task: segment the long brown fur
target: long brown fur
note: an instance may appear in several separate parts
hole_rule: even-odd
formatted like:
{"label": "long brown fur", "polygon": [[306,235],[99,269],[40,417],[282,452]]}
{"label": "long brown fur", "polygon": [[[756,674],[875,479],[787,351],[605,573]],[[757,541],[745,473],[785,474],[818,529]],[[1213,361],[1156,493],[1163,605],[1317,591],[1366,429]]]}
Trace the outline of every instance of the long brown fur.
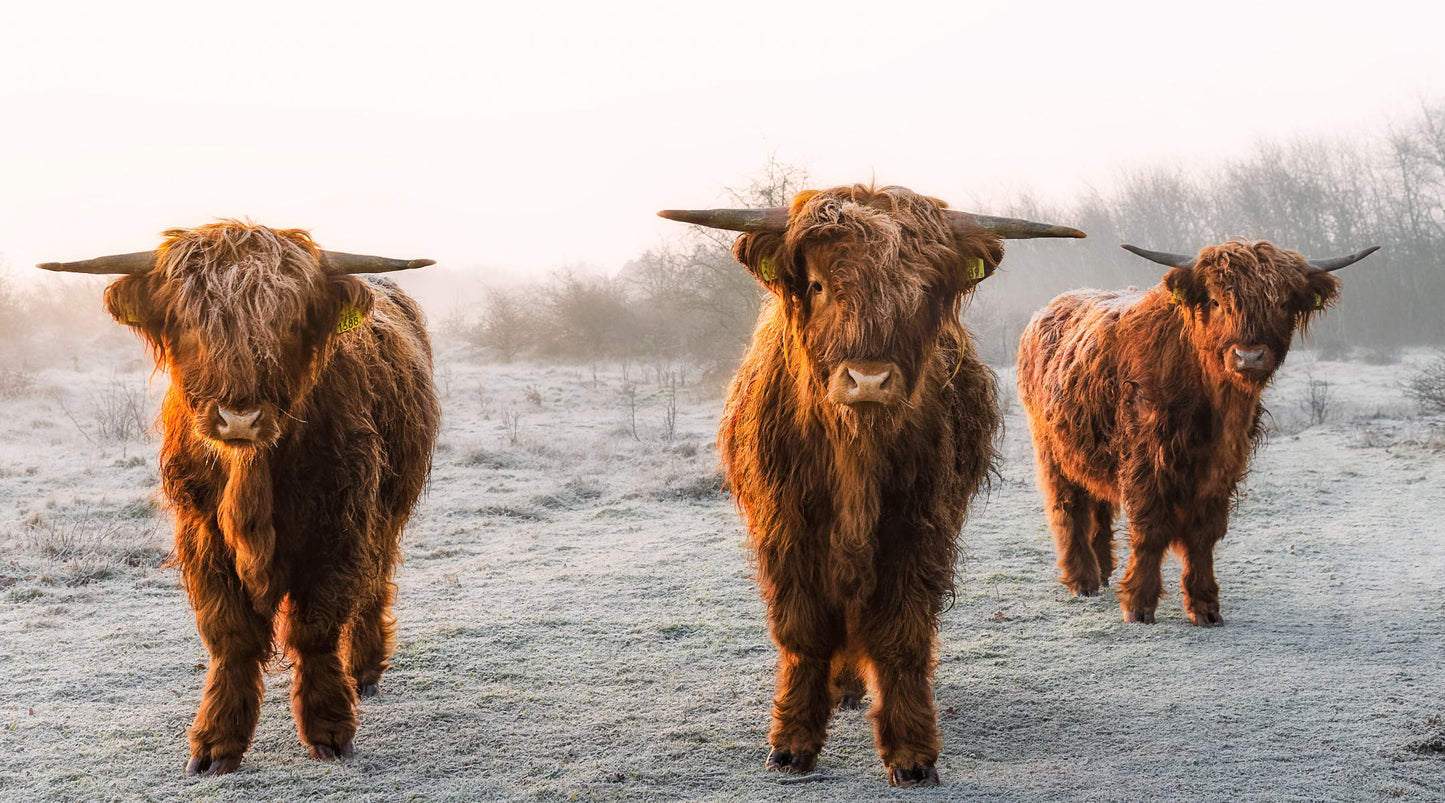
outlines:
{"label": "long brown fur", "polygon": [[[316,246],[305,232],[223,221],[193,229],[168,230],[153,272],[118,279],[104,293],[109,313],[138,332],[171,380],[161,408],[161,474],[176,523],[175,553],[211,662],[200,707],[189,733],[192,771],[220,774],[235,769],[252,738],[263,694],[262,665],[280,638],[294,667],[292,705],[301,740],[318,759],[351,754],[358,693],[372,694],[388,664],[395,623],[390,611],[402,529],[425,483],[440,415],[431,380],[431,350],[420,309],[388,279],[324,275]],[[262,439],[249,445],[215,437],[216,407],[266,410]],[[365,316],[362,325],[338,333],[338,321],[348,308]]]}
{"label": "long brown fur", "polygon": [[[1261,394],[1287,354],[1293,335],[1339,296],[1338,279],[1310,268],[1299,254],[1263,242],[1232,242],[1202,249],[1193,268],[1173,268],[1158,286],[1140,293],[1080,291],[1063,294],[1034,316],[1022,337],[1018,357],[1018,386],[1036,447],[1039,486],[1045,497],[1064,584],[1078,595],[1095,595],[1113,571],[1112,524],[1120,505],[1129,514],[1131,554],[1117,593],[1126,621],[1152,622],[1162,589],[1161,560],[1170,547],[1181,557],[1184,606],[1192,622],[1205,627],[1223,623],[1212,559],[1214,546],[1225,534],[1232,494],[1246,472],[1251,451],[1261,434]],[[1261,369],[1244,373],[1230,369],[1231,353],[1235,346],[1265,348]]]}
{"label": "long brown fur", "polygon": [[[876,189],[860,185],[800,194],[794,201],[786,234],[745,234],[736,241],[733,253],[773,294],[761,315],[748,352],[729,390],[717,440],[728,482],[745,519],[779,659],[769,768],[805,773],[814,766],[834,706],[855,707],[866,686],[875,698],[872,711],[877,747],[894,784],[937,783],[935,765],[940,747],[931,686],[938,618],[953,584],[958,538],[969,502],[994,465],[997,416],[993,373],[983,365],[958,317],[962,298],[975,288],[965,263],[979,260],[990,275],[1002,257],[1002,240],[989,234],[956,239],[943,219],[943,203],[896,187]],[[907,400],[884,411],[863,413],[829,399],[829,376],[842,359],[886,359],[900,366]],[[825,304],[810,297],[810,270],[832,300]]]}

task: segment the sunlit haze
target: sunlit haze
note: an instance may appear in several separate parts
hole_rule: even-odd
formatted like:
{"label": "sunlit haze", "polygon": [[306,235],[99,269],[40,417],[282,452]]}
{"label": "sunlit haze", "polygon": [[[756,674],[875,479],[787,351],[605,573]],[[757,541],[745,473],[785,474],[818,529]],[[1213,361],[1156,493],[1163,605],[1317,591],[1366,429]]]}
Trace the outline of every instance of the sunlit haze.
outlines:
{"label": "sunlit haze", "polygon": [[876,180],[904,185],[986,212],[990,201],[1022,190],[1062,202],[1134,168],[1217,164],[1263,140],[1377,134],[1445,88],[1445,9],[1420,2],[1329,3],[785,4],[772,3],[468,4],[424,2],[382,5],[265,3],[11,4],[0,15],[0,252],[16,274],[37,262],[153,248],[161,229],[245,216],[267,225],[309,228],[325,248],[427,258],[481,276],[533,276],[565,264],[609,271],[681,228],[653,216],[658,208],[717,205],[726,186],[744,186],[769,158],[806,168],[817,185]]}

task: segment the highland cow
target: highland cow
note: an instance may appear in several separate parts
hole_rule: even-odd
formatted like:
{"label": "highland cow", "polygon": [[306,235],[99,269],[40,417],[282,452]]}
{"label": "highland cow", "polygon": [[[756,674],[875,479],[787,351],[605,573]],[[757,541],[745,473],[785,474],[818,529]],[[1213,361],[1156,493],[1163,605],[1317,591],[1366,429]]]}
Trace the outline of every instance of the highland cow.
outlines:
{"label": "highland cow", "polygon": [[294,668],[292,707],[301,740],[315,759],[332,759],[353,754],[357,697],[374,695],[389,658],[395,625],[391,611],[401,532],[426,480],[440,415],[431,380],[431,350],[422,315],[414,302],[386,278],[348,275],[422,267],[431,260],[401,261],[318,250],[306,232],[224,221],[191,229],[172,229],[158,250],[41,267],[51,270],[123,275],[105,290],[105,306],[111,315],[134,330],[171,380],[161,408],[161,476],[176,524],[174,553],[211,661],[199,710],[190,731],[189,774],[223,775],[236,769],[253,736],[263,695],[262,668],[279,640]]}
{"label": "highland cow", "polygon": [[743,514],[779,660],[767,769],[802,774],[814,769],[834,707],[856,708],[866,690],[872,692],[875,741],[893,786],[936,786],[939,743],[932,688],[938,618],[953,587],[957,542],[969,502],[994,466],[998,418],[993,374],[980,360],[959,316],[961,303],[1002,259],[1004,237],[1083,237],[1073,229],[950,211],[943,202],[900,188],[855,186],[799,193],[790,208],[662,212],[671,219],[742,232],[732,253],[770,293],[746,356],[728,392],[717,440],[728,484]]}
{"label": "highland cow", "polygon": [[1212,551],[1226,532],[1231,499],[1262,433],[1262,392],[1284,360],[1295,332],[1304,332],[1314,315],[1336,301],[1340,282],[1329,273],[1366,257],[1374,248],[1336,259],[1312,260],[1263,242],[1232,242],[1205,248],[1195,257],[1124,248],[1172,268],[1159,285],[1142,292],[1075,291],[1060,296],[1033,317],[1022,337],[1018,355],[1018,388],[1036,447],[1038,482],[1044,495],[1064,584],[1076,595],[1092,596],[1107,582],[1114,568],[1112,521],[1121,505],[1128,517],[1131,553],[1117,593],[1125,621],[1152,623],[1162,590],[1161,560],[1171,547],[1181,560],[1184,609],[1195,626],[1222,625]]}

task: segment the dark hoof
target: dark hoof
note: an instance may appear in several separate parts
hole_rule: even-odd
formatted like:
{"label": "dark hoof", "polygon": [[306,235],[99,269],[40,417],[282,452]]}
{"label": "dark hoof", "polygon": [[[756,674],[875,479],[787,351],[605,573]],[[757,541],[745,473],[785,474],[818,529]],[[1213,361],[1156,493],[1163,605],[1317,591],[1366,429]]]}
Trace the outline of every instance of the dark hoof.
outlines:
{"label": "dark hoof", "polygon": [[196,775],[213,777],[227,774],[237,770],[241,761],[241,756],[224,756],[213,759],[207,758],[193,758],[189,761],[185,771],[187,775]]}
{"label": "dark hoof", "polygon": [[847,711],[857,710],[862,707],[862,695],[854,694],[845,694],[840,697],[837,706],[839,710],[849,710]]}
{"label": "dark hoof", "polygon": [[349,740],[340,745],[322,744],[309,745],[308,749],[310,755],[313,759],[327,761],[343,758],[350,758],[355,752],[353,741]]}
{"label": "dark hoof", "polygon": [[368,698],[376,696],[379,692],[379,683],[374,682],[358,685],[358,695],[363,698]]}
{"label": "dark hoof", "polygon": [[1209,628],[1223,625],[1225,623],[1218,611],[1196,612],[1190,611],[1188,614],[1191,621],[1196,626]]}
{"label": "dark hoof", "polygon": [[1123,614],[1123,621],[1130,623],[1134,623],[1155,624],[1155,611],[1143,611],[1125,610]]}
{"label": "dark hoof", "polygon": [[1093,597],[1099,595],[1099,588],[1077,587],[1078,588],[1072,587],[1070,589],[1074,596],[1081,597]]}
{"label": "dark hoof", "polygon": [[816,767],[817,752],[807,751],[791,753],[774,749],[770,753],[765,764],[765,770],[794,774],[805,774],[812,771]]}
{"label": "dark hoof", "polygon": [[921,787],[937,787],[940,782],[938,773],[934,765],[915,767],[911,769],[904,769],[897,767],[889,768],[889,782],[891,786],[902,788]]}

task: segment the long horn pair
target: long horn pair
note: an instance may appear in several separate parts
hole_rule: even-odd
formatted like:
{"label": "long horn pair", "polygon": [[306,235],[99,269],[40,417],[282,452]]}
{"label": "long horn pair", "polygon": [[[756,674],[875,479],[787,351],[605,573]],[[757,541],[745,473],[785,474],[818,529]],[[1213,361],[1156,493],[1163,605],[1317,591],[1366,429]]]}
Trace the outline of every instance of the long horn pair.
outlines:
{"label": "long horn pair", "polygon": [[[1197,256],[1190,256],[1166,252],[1152,251],[1125,244],[1123,248],[1139,256],[1157,263],[1176,268],[1193,268],[1197,260]],[[1306,264],[1317,271],[1332,272],[1339,270],[1363,259],[1378,250],[1381,246],[1373,246],[1347,256],[1319,259],[1307,259]]]}
{"label": "long horn pair", "polygon": [[[787,229],[789,212],[788,206],[756,209],[662,210],[657,214],[666,219],[720,229],[744,232],[767,232],[782,233]],[[979,215],[951,210],[943,210],[955,235],[962,236],[983,232],[992,233],[1008,239],[1022,239],[1052,237],[1084,238],[1086,234],[1076,229],[1012,218]]]}
{"label": "long horn pair", "polygon": [[[38,264],[38,268],[52,271],[91,274],[143,274],[156,267],[157,251],[146,251],[107,256],[81,261],[62,263],[52,262]],[[405,260],[321,250],[321,268],[329,275],[389,272],[419,268],[435,264],[435,260],[425,259]]]}

